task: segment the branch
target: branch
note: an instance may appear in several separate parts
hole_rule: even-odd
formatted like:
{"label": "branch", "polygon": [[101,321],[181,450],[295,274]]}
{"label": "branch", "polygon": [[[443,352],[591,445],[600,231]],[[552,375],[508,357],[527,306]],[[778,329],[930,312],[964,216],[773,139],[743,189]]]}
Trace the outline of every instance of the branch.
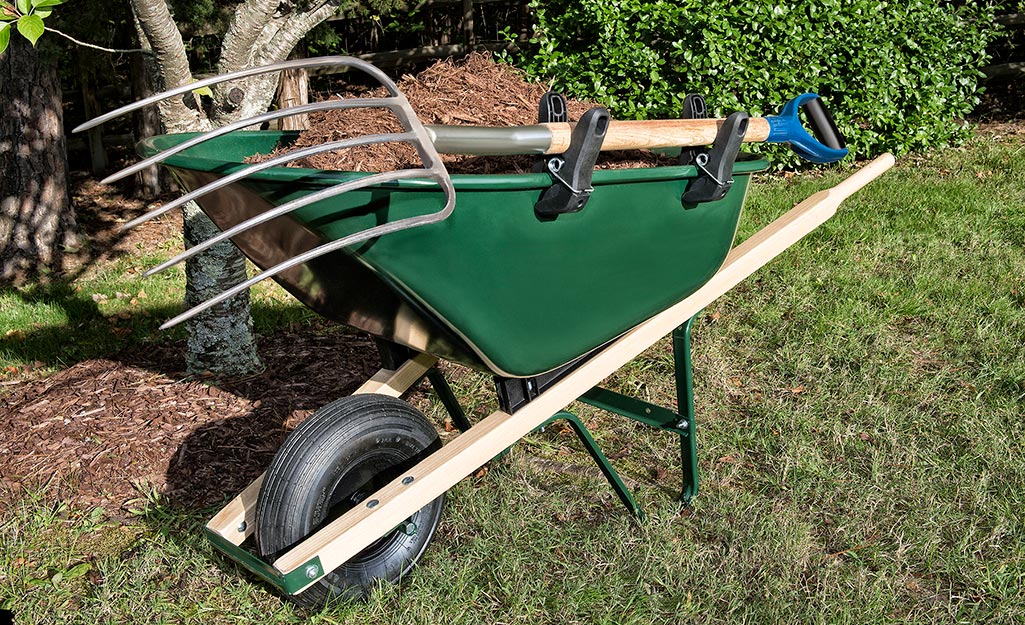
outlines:
{"label": "branch", "polygon": [[50,26],[46,26],[46,30],[57,34],[69,40],[78,45],[110,53],[139,53],[151,55],[155,54],[151,50],[141,49],[113,49],[81,41]]}
{"label": "branch", "polygon": [[[222,49],[221,73],[225,71],[228,65],[225,59],[245,59],[243,67],[258,66],[285,60],[300,39],[316,26],[338,11],[340,6],[350,4],[351,0],[322,0],[317,8],[270,16],[262,23],[248,50],[229,48],[227,38]],[[277,88],[279,77],[276,73],[257,76],[247,80],[244,86],[238,83],[224,84],[214,88],[215,104],[213,115],[215,123],[220,124],[256,114],[267,109]],[[238,85],[240,90],[232,95],[233,85]],[[235,38],[232,45],[237,45],[241,39]]]}
{"label": "branch", "polygon": [[168,89],[184,84],[193,80],[182,39],[165,0],[132,0],[131,4],[140,26],[157,59],[161,74]]}
{"label": "branch", "polygon": [[291,13],[269,23],[262,31],[254,49],[254,63],[263,64],[276,62],[285,60],[297,43],[315,27],[335,14],[344,6],[351,5],[349,0],[325,0],[315,9]]}
{"label": "branch", "polygon": [[[167,5],[165,0],[131,0],[131,5],[138,29],[141,31],[140,39],[144,38],[155,54],[155,58],[164,89],[173,88],[194,81],[189,65],[181,35]],[[161,102],[159,106],[162,121],[168,132],[176,132],[202,130],[209,128],[209,122],[202,112],[188,107],[180,99],[169,99]]]}
{"label": "branch", "polygon": [[278,0],[248,0],[237,8],[223,40],[221,57],[218,65],[219,73],[229,73],[251,66],[253,57],[256,49],[254,45],[265,26],[272,18],[279,4]]}

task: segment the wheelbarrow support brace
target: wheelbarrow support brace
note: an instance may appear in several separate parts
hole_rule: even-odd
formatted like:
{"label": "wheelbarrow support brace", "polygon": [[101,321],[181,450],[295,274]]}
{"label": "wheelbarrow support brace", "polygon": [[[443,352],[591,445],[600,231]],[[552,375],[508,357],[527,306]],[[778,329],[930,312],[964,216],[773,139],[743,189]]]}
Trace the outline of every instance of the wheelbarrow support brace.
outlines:
{"label": "wheelbarrow support brace", "polygon": [[574,129],[569,149],[560,157],[548,159],[546,163],[548,172],[555,182],[544,193],[535,205],[535,214],[542,219],[553,219],[561,214],[578,212],[585,206],[593,189],[591,185],[592,175],[610,120],[610,113],[604,107],[595,107],[584,114]]}

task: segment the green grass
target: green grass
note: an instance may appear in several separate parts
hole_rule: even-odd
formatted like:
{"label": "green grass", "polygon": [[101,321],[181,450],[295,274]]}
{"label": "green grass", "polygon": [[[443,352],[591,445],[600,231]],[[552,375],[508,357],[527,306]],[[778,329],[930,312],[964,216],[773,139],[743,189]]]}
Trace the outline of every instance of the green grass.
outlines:
{"label": "green grass", "polygon": [[[184,338],[184,330],[179,327],[166,331],[159,330],[159,324],[183,310],[184,272],[180,266],[152,277],[143,277],[144,271],[169,257],[169,253],[165,255],[144,254],[138,257],[118,259],[88,273],[86,277],[70,281],[59,280],[17,288],[0,288],[0,378],[45,374],[87,359],[106,356],[123,349]],[[254,287],[251,297],[255,328],[258,333],[268,333],[288,324],[308,322],[315,315],[299,305],[271,281]]]}
{"label": "green grass", "polygon": [[[586,467],[589,461],[571,436],[554,427],[526,439],[486,477],[465,479],[451,491],[440,534],[407,585],[379,589],[367,603],[342,605],[313,617],[298,611],[208,547],[199,530],[210,511],[167,509],[157,496],[141,502],[136,522],[125,524],[59,505],[56,486],[22,498],[0,518],[0,598],[21,623],[45,622],[582,623],[1025,623],[1025,420],[1025,144],[979,141],[905,163],[843,205],[835,218],[709,308],[693,332],[702,491],[687,512],[675,506],[677,441],[585,406],[574,406],[607,452],[631,451],[613,463],[640,487],[636,493],[649,518],[632,523],[596,470],[580,474],[542,470],[535,457]],[[63,292],[47,325],[65,329],[75,319],[102,319],[125,301],[93,303],[91,292],[148,292],[145,309],[158,318],[175,305],[171,294],[121,277]],[[804,197],[839,180],[839,173],[764,179],[751,192],[740,236],[744,238]],[[608,385],[669,406],[673,403],[671,348],[663,340],[609,380]],[[454,369],[453,385],[477,417],[493,408],[487,377]],[[66,363],[58,356],[34,356],[26,341],[42,333],[20,321],[22,349],[2,343],[8,363],[42,360],[56,367]],[[102,337],[75,358],[101,354],[113,345]],[[17,306],[48,306],[46,298],[26,295]],[[444,409],[432,402],[425,411],[439,419]],[[141,340],[155,339],[146,321]]]}

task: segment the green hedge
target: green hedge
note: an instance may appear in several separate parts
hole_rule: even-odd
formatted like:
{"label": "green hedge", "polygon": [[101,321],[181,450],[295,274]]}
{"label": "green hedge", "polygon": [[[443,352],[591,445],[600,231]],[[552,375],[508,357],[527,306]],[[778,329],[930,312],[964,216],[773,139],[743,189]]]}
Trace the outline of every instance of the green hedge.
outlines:
{"label": "green hedge", "polygon": [[998,32],[992,21],[993,7],[984,2],[953,3],[933,1],[853,0],[813,0],[791,3],[766,0],[703,0],[699,2],[655,0],[533,0],[537,26],[532,49],[517,62],[535,77],[553,81],[556,88],[577,97],[591,99],[608,106],[617,118],[677,117],[685,93],[703,93],[715,115],[743,109],[755,115],[775,114],[786,100],[809,90],[825,97],[854,154],[861,158],[888,151],[899,154],[961,140],[968,132],[961,120],[977,102],[981,66],[986,62],[985,48]]}

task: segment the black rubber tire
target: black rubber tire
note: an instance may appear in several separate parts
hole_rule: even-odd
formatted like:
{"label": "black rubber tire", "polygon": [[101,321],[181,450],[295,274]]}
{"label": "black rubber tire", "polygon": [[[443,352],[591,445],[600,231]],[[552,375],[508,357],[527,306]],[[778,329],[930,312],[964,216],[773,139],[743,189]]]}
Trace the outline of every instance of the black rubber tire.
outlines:
{"label": "black rubber tire", "polygon": [[[420,412],[401,400],[381,395],[364,394],[342,398],[323,407],[301,424],[287,439],[274,458],[267,472],[257,503],[255,536],[261,555],[272,561],[442,446],[436,430]],[[392,531],[308,589],[289,598],[305,607],[319,610],[335,600],[365,598],[378,580],[397,584],[407,575],[426,549],[440,521],[444,500],[442,495],[416,512],[406,521],[415,524],[412,537],[399,530]]]}

